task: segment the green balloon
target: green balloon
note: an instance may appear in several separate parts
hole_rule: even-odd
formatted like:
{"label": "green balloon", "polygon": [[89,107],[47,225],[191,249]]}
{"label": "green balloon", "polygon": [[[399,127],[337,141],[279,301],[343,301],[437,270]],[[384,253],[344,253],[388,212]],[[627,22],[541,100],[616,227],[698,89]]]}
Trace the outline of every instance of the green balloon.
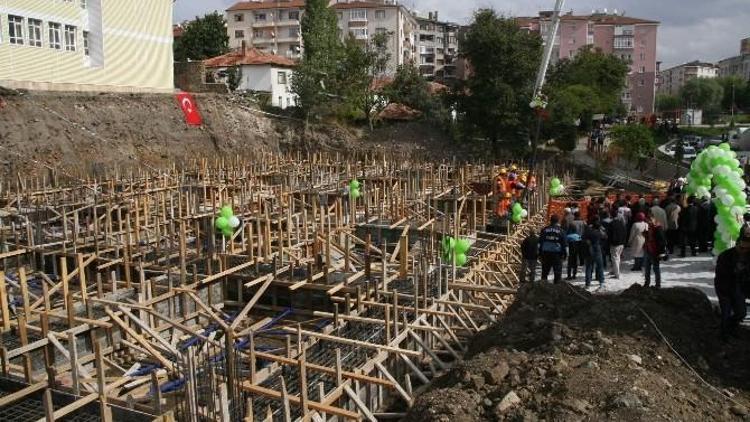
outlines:
{"label": "green balloon", "polygon": [[731,151],[731,147],[729,143],[723,143],[718,147],[722,150],[727,151]]}
{"label": "green balloon", "polygon": [[560,179],[556,177],[553,177],[550,181],[550,186],[553,187],[559,186],[561,183]]}
{"label": "green balloon", "polygon": [[519,202],[515,202],[512,207],[512,211],[514,214],[519,213],[520,213],[522,209],[523,209],[521,204]]}
{"label": "green balloon", "polygon": [[220,211],[220,215],[223,217],[229,218],[233,216],[234,214],[233,210],[232,210],[231,206],[226,205],[222,207]]}
{"label": "green balloon", "polygon": [[455,258],[456,260],[456,265],[460,267],[465,265],[467,261],[467,256],[464,254],[457,254]]}
{"label": "green balloon", "polygon": [[513,214],[511,218],[511,220],[515,223],[519,223],[523,220],[522,219],[520,215],[521,214]]}
{"label": "green balloon", "polygon": [[356,200],[358,198],[361,196],[359,189],[351,189],[350,192],[351,197]]}
{"label": "green balloon", "polygon": [[215,226],[217,229],[221,231],[231,226],[229,224],[229,219],[226,217],[222,216],[215,219]]}
{"label": "green balloon", "polygon": [[234,232],[232,228],[230,227],[229,227],[222,230],[222,235],[226,238],[230,238],[233,234]]}
{"label": "green balloon", "polygon": [[357,179],[353,179],[349,184],[350,189],[359,189],[360,187],[360,183]]}
{"label": "green balloon", "polygon": [[456,253],[460,254],[464,254],[469,251],[470,245],[470,244],[468,240],[463,238],[459,238],[456,242],[456,246],[455,249]]}

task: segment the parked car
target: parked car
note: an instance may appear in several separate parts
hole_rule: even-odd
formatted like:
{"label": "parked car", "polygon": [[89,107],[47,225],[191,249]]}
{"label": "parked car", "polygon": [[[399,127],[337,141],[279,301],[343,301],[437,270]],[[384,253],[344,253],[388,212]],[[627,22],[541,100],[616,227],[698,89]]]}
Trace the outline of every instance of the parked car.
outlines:
{"label": "parked car", "polygon": [[696,150],[696,148],[692,146],[685,146],[683,149],[683,160],[691,160],[695,159],[697,155]]}

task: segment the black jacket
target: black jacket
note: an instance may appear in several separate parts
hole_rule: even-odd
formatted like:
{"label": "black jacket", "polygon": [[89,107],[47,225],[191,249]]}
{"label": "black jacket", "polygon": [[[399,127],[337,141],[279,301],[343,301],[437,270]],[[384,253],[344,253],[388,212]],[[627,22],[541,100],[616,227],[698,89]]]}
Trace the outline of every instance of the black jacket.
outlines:
{"label": "black jacket", "polygon": [[726,296],[735,296],[737,292],[738,283],[747,296],[750,291],[750,262],[742,262],[739,258],[739,253],[734,246],[720,254],[717,260],[714,284],[717,295]]}
{"label": "black jacket", "polygon": [[624,245],[627,241],[627,228],[625,223],[622,219],[616,218],[610,224],[607,231],[607,235],[609,240],[609,246],[615,246]]}
{"label": "black jacket", "polygon": [[680,229],[686,232],[693,232],[697,231],[698,223],[698,219],[699,209],[695,204],[691,204],[684,209],[680,212],[679,221],[679,225]]}
{"label": "black jacket", "polygon": [[539,237],[534,233],[532,233],[524,239],[521,245],[522,258],[526,260],[535,260],[538,258],[539,246]]}
{"label": "black jacket", "polygon": [[565,233],[559,224],[558,224],[545,227],[540,234],[539,245],[539,249],[540,253],[558,253],[564,256],[566,255],[566,251],[567,243]]}

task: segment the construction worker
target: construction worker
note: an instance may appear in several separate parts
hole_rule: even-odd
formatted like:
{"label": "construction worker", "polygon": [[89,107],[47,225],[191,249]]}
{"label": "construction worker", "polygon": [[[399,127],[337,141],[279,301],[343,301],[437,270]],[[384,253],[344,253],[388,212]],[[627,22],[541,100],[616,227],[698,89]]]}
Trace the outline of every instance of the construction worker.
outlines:
{"label": "construction worker", "polygon": [[507,217],[511,204],[512,196],[510,192],[505,192],[501,197],[497,204],[496,211],[496,215],[502,218]]}

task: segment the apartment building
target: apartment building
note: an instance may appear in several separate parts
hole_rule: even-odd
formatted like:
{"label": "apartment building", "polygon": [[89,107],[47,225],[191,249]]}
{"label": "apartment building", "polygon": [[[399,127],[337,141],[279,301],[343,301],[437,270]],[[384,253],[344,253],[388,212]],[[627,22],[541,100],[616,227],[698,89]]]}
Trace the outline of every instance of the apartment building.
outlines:
{"label": "apartment building", "polygon": [[731,76],[738,76],[743,78],[748,81],[750,81],[750,38],[747,38],[740,41],[740,55],[731,57],[721,60],[718,64],[720,77]]}
{"label": "apartment building", "polygon": [[241,48],[244,42],[247,46],[263,51],[293,59],[300,58],[302,40],[301,36],[300,19],[305,7],[305,0],[288,0],[284,1],[242,1],[230,7],[226,12],[227,28],[230,46],[235,49]]}
{"label": "apartment building", "polygon": [[415,62],[416,40],[418,25],[416,19],[409,10],[403,6],[390,3],[358,1],[334,3],[337,15],[340,34],[345,37],[348,33],[353,34],[357,39],[366,42],[370,36],[376,33],[385,33],[389,34],[388,49],[390,57],[386,73],[391,74],[395,73],[399,65]]}
{"label": "apartment building", "polygon": [[[659,22],[650,20],[630,17],[616,11],[609,13],[606,9],[602,11],[593,11],[588,15],[576,15],[572,12],[561,15],[560,26],[553,45],[553,60],[572,58],[582,47],[593,46],[607,53],[613,54],[627,61],[630,65],[630,72],[627,79],[627,85],[623,90],[622,101],[632,114],[644,114],[653,113],[657,78],[656,52],[657,48],[657,34]],[[552,28],[551,20],[552,12],[542,11],[539,16],[517,18],[517,23],[521,28],[538,33],[546,40],[547,35]]]}
{"label": "apartment building", "polygon": [[[227,29],[230,40],[230,47],[237,49],[242,47],[244,41],[247,46],[293,59],[301,58],[302,41],[300,29],[300,20],[305,4],[304,0],[279,1],[243,1],[232,6],[226,11]],[[394,73],[398,65],[415,61],[417,21],[404,6],[382,1],[352,1],[348,2],[329,3],[337,15],[339,31],[342,38],[350,33],[363,42],[376,32],[384,32],[390,35],[388,50],[391,55],[388,71]]]}
{"label": "apartment building", "polygon": [[693,61],[688,63],[682,64],[659,72],[659,80],[658,93],[670,95],[678,95],[681,89],[689,80],[699,78],[714,78],[718,77],[719,69],[715,64],[697,61]]}
{"label": "apartment building", "polygon": [[430,12],[426,17],[415,15],[418,26],[417,39],[418,63],[421,75],[429,80],[444,82],[455,79],[457,74],[456,66],[458,47],[458,32],[460,27],[457,23],[438,21],[438,11]]}
{"label": "apartment building", "polygon": [[0,85],[18,89],[74,91],[168,92],[173,91],[172,14],[173,0],[47,0],[2,0],[0,4]]}

